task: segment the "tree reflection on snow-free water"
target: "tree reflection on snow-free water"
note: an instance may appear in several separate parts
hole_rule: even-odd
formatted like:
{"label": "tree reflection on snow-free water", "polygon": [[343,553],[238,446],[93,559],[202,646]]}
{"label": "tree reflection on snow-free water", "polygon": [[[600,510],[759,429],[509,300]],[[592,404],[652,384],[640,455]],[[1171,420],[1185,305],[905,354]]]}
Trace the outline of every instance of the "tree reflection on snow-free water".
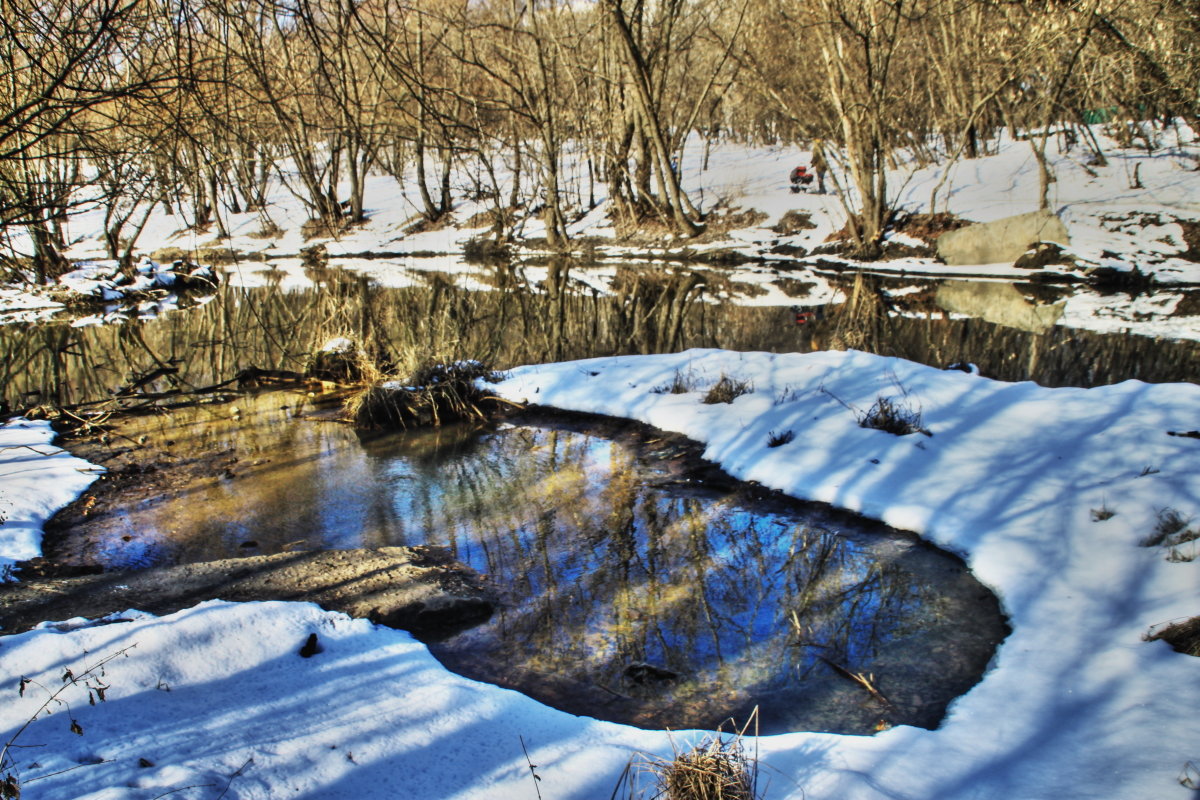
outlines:
{"label": "tree reflection on snow-free water", "polygon": [[[430,645],[437,657],[462,674],[511,687],[574,713],[654,727],[714,727],[730,716],[742,721],[759,705],[763,730],[821,730],[866,733],[888,724],[936,725],[951,700],[977,682],[1006,629],[994,597],[973,579],[959,560],[866,519],[761,493],[704,471],[700,482],[684,444],[651,433],[605,437],[564,427],[512,426],[479,429],[460,425],[359,440],[347,426],[296,414],[304,396],[277,392],[239,398],[236,415],[230,405],[203,405],[159,415],[114,420],[113,441],[145,443],[164,466],[193,463],[195,453],[209,453],[191,479],[165,481],[160,491],[53,533],[53,556],[67,563],[97,563],[111,569],[208,560],[295,549],[441,544],[482,573],[502,595],[503,603],[486,624]],[[860,673],[882,696],[873,698],[855,676]]]}
{"label": "tree reflection on snow-free water", "polygon": [[[572,712],[651,727],[713,727],[730,717],[742,722],[759,705],[762,731],[817,730],[866,733],[891,724],[937,725],[948,702],[977,680],[1005,630],[993,598],[953,559],[847,516],[789,506],[750,509],[739,496],[681,487],[657,477],[653,463],[637,465],[630,451],[596,437],[526,428],[497,433],[485,446],[528,454],[518,461],[486,457],[455,464],[432,513],[408,496],[398,499],[398,516],[424,520],[440,517],[453,528],[455,553],[507,591],[506,603],[488,623],[430,645],[447,665],[472,677],[507,685]],[[873,697],[853,676],[861,673],[881,695]]]}
{"label": "tree reflection on snow-free water", "polygon": [[[364,275],[333,269],[309,270],[306,289],[270,282],[256,289],[224,287],[212,301],[160,318],[73,329],[66,321],[27,325],[0,325],[0,403],[17,410],[44,403],[59,405],[113,401],[114,390],[137,388],[120,402],[146,404],[145,394],[202,387],[231,379],[242,368],[302,370],[311,351],[333,337],[352,336],[396,370],[413,360],[474,358],[504,369],[515,365],[610,355],[673,352],[695,347],[801,353],[835,344],[841,312],[836,304],[801,326],[787,306],[761,307],[734,302],[763,287],[732,279],[732,274],[718,269],[615,264],[604,268],[607,277],[561,266],[535,272],[515,265],[491,267],[469,277],[475,288],[456,287],[446,275],[423,273],[408,274],[411,286],[387,289]],[[1012,286],[983,291],[974,286],[941,288],[935,296],[952,309],[985,309],[1003,325],[972,319],[953,319],[924,292],[897,291],[905,316],[890,316],[874,337],[860,345],[870,351],[938,366],[970,361],[989,377],[1005,380],[1034,380],[1046,386],[1091,386],[1135,378],[1152,382],[1193,380],[1200,360],[1200,344],[1129,335],[1104,335],[1054,326],[1044,330],[1030,322],[1050,320]],[[775,277],[772,284],[796,302],[808,302],[817,277],[801,271]],[[1047,293],[1046,287],[1025,284],[1025,293]],[[847,278],[825,278],[842,289]]]}

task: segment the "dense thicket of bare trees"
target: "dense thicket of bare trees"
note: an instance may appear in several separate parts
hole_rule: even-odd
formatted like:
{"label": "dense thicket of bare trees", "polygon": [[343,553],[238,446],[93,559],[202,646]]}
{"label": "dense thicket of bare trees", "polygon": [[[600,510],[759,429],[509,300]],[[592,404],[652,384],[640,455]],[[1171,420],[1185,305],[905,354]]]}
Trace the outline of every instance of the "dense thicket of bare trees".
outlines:
{"label": "dense thicket of bare trees", "polygon": [[[101,204],[110,256],[128,259],[150,208],[164,207],[186,226],[222,233],[228,213],[257,212],[266,232],[275,227],[264,199],[270,186],[284,186],[308,208],[313,232],[335,233],[366,218],[366,176],[374,171],[417,186],[415,216],[437,223],[464,194],[488,201],[497,238],[510,237],[517,220],[540,208],[550,246],[567,247],[569,220],[595,202],[597,183],[605,183],[618,225],[654,225],[690,237],[704,230],[704,215],[675,166],[684,149],[723,137],[755,142],[822,142],[850,221],[848,232],[864,255],[876,248],[892,207],[885,171],[900,149],[925,162],[971,158],[987,151],[1004,125],[1024,132],[1049,184],[1045,145],[1052,132],[1072,128],[1098,161],[1104,157],[1083,123],[1101,121],[1142,136],[1136,123],[1182,119],[1200,130],[1200,1],[1187,0],[599,0],[591,4],[558,0],[0,0],[0,246],[23,229],[24,252],[39,278],[63,268],[64,220],[80,205]],[[454,174],[471,176],[470,185],[451,185]]]}

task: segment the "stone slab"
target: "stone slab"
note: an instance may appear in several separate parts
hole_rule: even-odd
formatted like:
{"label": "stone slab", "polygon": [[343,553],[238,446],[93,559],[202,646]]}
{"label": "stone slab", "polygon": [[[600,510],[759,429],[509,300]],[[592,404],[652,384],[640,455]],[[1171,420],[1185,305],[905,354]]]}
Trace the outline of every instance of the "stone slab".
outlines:
{"label": "stone slab", "polygon": [[1050,241],[1063,245],[1069,244],[1069,234],[1065,225],[1054,213],[1039,211],[972,225],[942,234],[937,241],[938,256],[947,264],[956,266],[1003,263],[1013,263],[1035,243],[1041,241]]}

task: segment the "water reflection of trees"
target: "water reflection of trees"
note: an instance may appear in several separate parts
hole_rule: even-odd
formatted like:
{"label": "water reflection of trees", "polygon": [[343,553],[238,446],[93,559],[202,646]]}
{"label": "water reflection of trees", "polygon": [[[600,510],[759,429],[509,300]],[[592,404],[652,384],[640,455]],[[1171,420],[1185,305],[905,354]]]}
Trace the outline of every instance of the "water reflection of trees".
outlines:
{"label": "water reflection of trees", "polygon": [[[645,487],[645,467],[637,468],[630,453],[601,440],[522,430],[505,434],[522,441],[503,445],[536,456],[516,462],[489,457],[459,465],[449,477],[440,511],[430,515],[411,508],[411,517],[442,516],[453,528],[455,552],[512,594],[489,623],[435,646],[439,654],[470,675],[518,687],[571,710],[645,724],[712,726],[761,694],[803,690],[806,680],[828,681],[831,661],[852,670],[869,670],[878,649],[900,630],[933,623],[920,619],[925,590],[913,574],[835,532],[790,517],[749,513],[727,498],[668,495]],[[597,688],[618,710],[581,699]]]}
{"label": "water reflection of trees", "polygon": [[[479,358],[503,366],[614,354],[668,352],[693,347],[803,352],[826,343],[837,324],[836,317],[797,327],[786,309],[736,306],[713,301],[730,292],[733,284],[720,272],[679,268],[619,266],[603,293],[561,261],[542,268],[505,265],[489,268],[474,277],[495,290],[466,290],[435,273],[425,274],[419,287],[381,288],[364,275],[336,270],[308,270],[315,288],[294,291],[274,281],[260,289],[224,289],[213,301],[151,321],[135,320],[98,327],[72,328],[66,321],[0,328],[0,374],[6,403],[19,408],[44,401],[60,405],[104,399],[126,380],[160,370],[162,376],[141,388],[147,391],[204,386],[228,379],[244,368],[299,369],[310,351],[331,337],[349,335],[365,343],[382,363],[402,372],[425,359]],[[1199,354],[1195,343],[1170,343],[1132,336],[1104,336],[1058,328],[1041,335],[976,321],[930,318],[889,318],[885,334],[869,344],[874,351],[941,366],[957,361],[973,361],[989,376],[1007,380],[1035,379],[1046,385],[1092,385],[1132,377],[1148,380],[1193,379]]]}

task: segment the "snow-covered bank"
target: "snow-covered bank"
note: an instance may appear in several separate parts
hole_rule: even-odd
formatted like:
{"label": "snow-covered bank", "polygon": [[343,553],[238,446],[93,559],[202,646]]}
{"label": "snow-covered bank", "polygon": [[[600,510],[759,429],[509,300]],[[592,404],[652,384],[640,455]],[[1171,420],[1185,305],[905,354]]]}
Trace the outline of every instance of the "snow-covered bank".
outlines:
{"label": "snow-covered bank", "polygon": [[[1051,264],[1040,270],[1017,268],[1011,263],[949,266],[932,257],[916,255],[863,264],[816,251],[845,224],[845,209],[833,194],[790,193],[787,178],[792,166],[810,161],[811,152],[792,145],[754,146],[739,142],[689,143],[679,164],[685,189],[709,217],[713,232],[697,240],[643,236],[621,240],[614,230],[604,184],[595,185],[595,206],[566,208],[578,256],[585,262],[599,256],[602,267],[572,270],[576,280],[609,292],[614,265],[632,257],[654,269],[648,258],[671,259],[658,265],[729,251],[758,262],[729,272],[730,280],[747,290],[731,296],[732,303],[760,305],[816,305],[841,299],[828,285],[832,271],[862,268],[880,274],[952,278],[966,276],[1018,283],[1047,277],[1043,272],[1066,272],[1073,281],[1095,267],[1124,274],[1135,268],[1158,282],[1152,295],[1140,297],[1081,290],[1066,299],[1060,325],[1097,331],[1192,339],[1200,335],[1195,303],[1184,303],[1185,287],[1200,285],[1200,143],[1187,127],[1153,132],[1156,150],[1121,146],[1097,126],[1094,131],[1107,156],[1105,165],[1088,164],[1089,154],[1052,143],[1048,156],[1056,178],[1050,189],[1051,209],[1060,215],[1071,237],[1065,252],[1077,265]],[[441,273],[463,288],[488,289],[482,267],[465,262],[464,250],[470,240],[491,235],[478,221],[487,204],[471,200],[473,180],[469,170],[454,171],[457,203],[435,230],[421,224],[415,180],[374,174],[367,177],[368,219],[333,236],[306,240],[302,231],[309,211],[276,176],[268,190],[269,232],[260,213],[222,214],[228,237],[186,227],[186,214],[154,210],[138,243],[141,251],[168,261],[179,258],[234,260],[222,267],[233,285],[313,286],[299,253],[315,243],[328,252],[330,266],[366,273],[385,287],[426,282],[429,273]],[[934,188],[938,187],[937,210],[981,223],[1038,209],[1038,169],[1028,143],[1003,133],[994,143],[994,152],[951,165],[919,163],[902,152],[888,178],[898,208],[909,214],[928,213]],[[69,257],[104,265],[103,211],[96,209],[71,218]],[[52,315],[45,292],[19,294],[15,289],[0,291],[2,307],[39,306],[9,319],[40,319]],[[534,213],[517,225],[515,251],[539,261],[544,225]],[[798,301],[780,288],[779,277],[814,283],[813,294]],[[586,164],[568,156],[564,171],[569,181],[586,181]],[[905,232],[891,231],[885,239],[901,245],[927,245]],[[564,197],[584,198],[583,182],[564,190]],[[18,252],[30,249],[18,230],[11,237]],[[97,295],[113,289],[84,283],[82,290]],[[544,267],[525,266],[532,283]]]}
{"label": "snow-covered bank", "polygon": [[0,425],[0,521],[0,576],[5,576],[15,561],[30,559],[41,555],[42,526],[58,509],[75,499],[103,470],[51,444],[55,435],[48,422],[17,419]]}
{"label": "snow-covered bank", "polygon": [[[1169,508],[1188,518],[1200,514],[1200,439],[1167,435],[1196,429],[1200,387],[1189,384],[1153,385],[1134,382],[1087,390],[1012,384],[851,352],[806,355],[693,351],[673,355],[614,358],[520,368],[495,388],[509,398],[639,419],[707,442],[707,454],[739,477],[861,511],[915,531],[960,554],[999,593],[1014,627],[984,681],[955,703],[938,731],[898,727],[870,738],[798,733],[758,741],[769,798],[1187,798],[1176,778],[1187,761],[1200,759],[1200,661],[1141,638],[1151,625],[1200,613],[1198,562],[1167,561],[1171,548],[1139,546]],[[46,746],[14,752],[30,798],[154,798],[166,791],[203,784],[171,796],[212,797],[238,772],[228,798],[312,797],[529,798],[536,795],[523,740],[547,798],[608,798],[631,751],[671,752],[671,736],[568,716],[513,693],[449,675],[409,636],[298,604],[209,604],[169,617],[70,630],[71,625],[0,638],[0,673],[11,683],[24,674],[58,686],[60,674],[136,643],[137,647],[107,667],[108,702],[88,707],[86,696],[70,698],[84,736],[72,734],[63,711],[36,722],[21,742]],[[928,435],[896,436],[859,427],[855,410],[866,410],[881,395],[920,409]],[[704,405],[703,392],[723,374],[751,382],[755,390],[730,404]],[[0,737],[8,738],[42,700],[29,688],[25,697],[0,705]],[[317,632],[325,650],[307,660],[296,654],[309,632]],[[686,394],[660,393],[678,374],[697,388]],[[794,430],[794,441],[770,449],[769,435]],[[1197,541],[1175,547],[1177,558],[1196,555]],[[89,766],[34,780],[81,763]]]}

